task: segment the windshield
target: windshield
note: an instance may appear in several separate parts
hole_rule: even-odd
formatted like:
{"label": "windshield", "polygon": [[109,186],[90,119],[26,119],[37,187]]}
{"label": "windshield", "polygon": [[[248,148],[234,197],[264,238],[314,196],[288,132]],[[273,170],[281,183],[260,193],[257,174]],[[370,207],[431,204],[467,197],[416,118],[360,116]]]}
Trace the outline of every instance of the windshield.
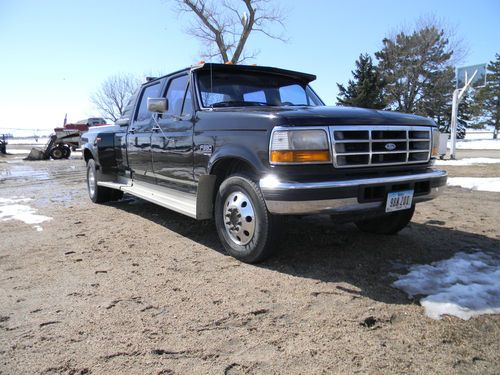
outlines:
{"label": "windshield", "polygon": [[213,108],[220,107],[257,106],[321,106],[323,104],[317,95],[311,90],[309,86],[293,78],[274,74],[235,72],[219,72],[202,71],[198,73],[198,83],[203,107],[209,107]]}

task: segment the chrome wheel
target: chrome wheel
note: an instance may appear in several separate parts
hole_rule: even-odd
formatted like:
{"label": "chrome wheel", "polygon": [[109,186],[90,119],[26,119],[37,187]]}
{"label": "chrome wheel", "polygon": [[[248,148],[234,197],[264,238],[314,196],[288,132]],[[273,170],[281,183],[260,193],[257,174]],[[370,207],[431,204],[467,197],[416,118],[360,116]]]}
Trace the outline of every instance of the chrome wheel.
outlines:
{"label": "chrome wheel", "polygon": [[90,196],[93,197],[95,194],[95,189],[96,182],[95,173],[93,168],[89,168],[88,171],[88,187]]}
{"label": "chrome wheel", "polygon": [[239,245],[245,245],[251,241],[254,235],[256,225],[255,220],[256,220],[254,208],[250,199],[246,194],[240,191],[237,191],[230,194],[224,202],[223,219],[226,231],[232,241]]}

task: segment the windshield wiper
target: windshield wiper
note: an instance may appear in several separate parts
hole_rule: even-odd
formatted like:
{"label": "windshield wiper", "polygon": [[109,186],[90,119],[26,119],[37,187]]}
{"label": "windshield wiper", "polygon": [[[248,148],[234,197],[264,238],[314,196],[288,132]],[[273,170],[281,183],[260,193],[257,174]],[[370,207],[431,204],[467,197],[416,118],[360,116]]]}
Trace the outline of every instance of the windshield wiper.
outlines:
{"label": "windshield wiper", "polygon": [[248,106],[269,106],[270,104],[262,102],[250,101],[240,101],[233,100],[229,101],[223,101],[214,103],[209,106],[213,108],[222,107],[227,107]]}

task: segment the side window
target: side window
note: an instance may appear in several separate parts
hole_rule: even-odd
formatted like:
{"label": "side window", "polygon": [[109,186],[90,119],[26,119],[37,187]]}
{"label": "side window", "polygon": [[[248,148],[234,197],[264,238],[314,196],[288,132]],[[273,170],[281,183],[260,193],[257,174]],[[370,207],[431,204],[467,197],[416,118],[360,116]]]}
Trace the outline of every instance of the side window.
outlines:
{"label": "side window", "polygon": [[192,105],[192,99],[191,95],[190,86],[189,83],[186,90],[182,112],[182,115],[187,115],[192,114],[193,110]]}
{"label": "side window", "polygon": [[169,115],[181,115],[183,107],[184,96],[185,96],[188,83],[188,77],[189,76],[185,75],[180,77],[174,78],[169,84],[167,92],[166,97],[168,101],[168,111],[162,116]]}
{"label": "side window", "polygon": [[147,98],[158,98],[160,94],[160,84],[159,82],[155,84],[145,88],[142,94],[140,105],[138,111],[136,115],[135,121],[143,121],[151,118],[151,114],[147,108]]}

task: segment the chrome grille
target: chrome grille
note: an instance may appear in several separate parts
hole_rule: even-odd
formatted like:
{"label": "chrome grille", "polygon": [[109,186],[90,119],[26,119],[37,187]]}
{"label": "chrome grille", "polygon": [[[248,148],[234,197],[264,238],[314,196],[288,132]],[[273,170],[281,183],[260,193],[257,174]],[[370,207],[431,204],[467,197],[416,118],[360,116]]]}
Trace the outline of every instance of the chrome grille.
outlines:
{"label": "chrome grille", "polygon": [[349,126],[345,127],[331,126],[330,131],[332,143],[333,159],[335,167],[340,168],[408,164],[427,162],[430,158],[431,148],[431,127],[399,126]]}

